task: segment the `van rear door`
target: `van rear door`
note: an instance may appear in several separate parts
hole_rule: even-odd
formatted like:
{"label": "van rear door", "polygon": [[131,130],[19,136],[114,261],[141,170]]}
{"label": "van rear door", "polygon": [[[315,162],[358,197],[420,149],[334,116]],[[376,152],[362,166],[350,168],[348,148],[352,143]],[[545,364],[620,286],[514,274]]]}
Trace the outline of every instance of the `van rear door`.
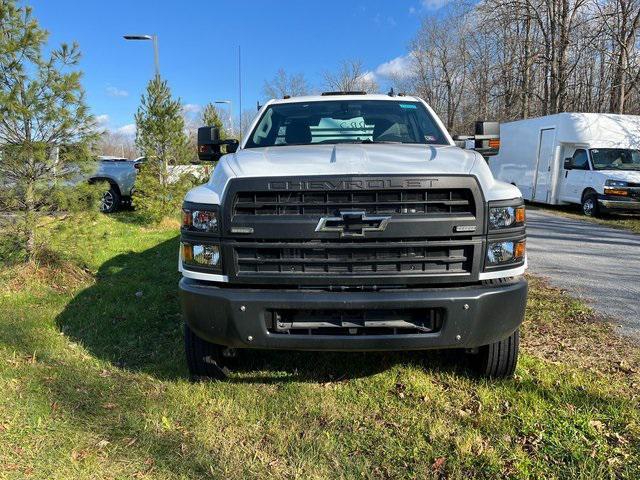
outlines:
{"label": "van rear door", "polygon": [[532,196],[532,200],[537,202],[548,203],[551,189],[551,167],[553,162],[555,147],[555,128],[541,129],[539,139],[538,152],[534,182],[534,192]]}

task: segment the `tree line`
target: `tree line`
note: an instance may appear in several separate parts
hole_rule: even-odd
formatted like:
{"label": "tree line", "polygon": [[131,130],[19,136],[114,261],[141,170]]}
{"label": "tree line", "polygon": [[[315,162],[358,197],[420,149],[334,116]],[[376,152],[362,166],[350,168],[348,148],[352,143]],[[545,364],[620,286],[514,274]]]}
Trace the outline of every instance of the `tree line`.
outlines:
{"label": "tree line", "polygon": [[403,88],[422,97],[436,109],[451,130],[466,134],[477,119],[505,121],[568,111],[633,114],[640,113],[640,59],[637,34],[640,26],[640,0],[484,0],[479,3],[451,8],[443,18],[426,18],[409,47],[407,71],[393,79]]}
{"label": "tree line", "polygon": [[[475,121],[481,119],[505,121],[568,111],[633,114],[640,114],[640,59],[638,37],[640,22],[640,0],[483,0],[479,2],[453,2],[438,15],[426,17],[408,46],[402,69],[394,73],[389,80],[396,90],[422,97],[435,109],[450,130],[456,133],[469,133]],[[324,73],[321,89],[378,91],[378,85],[357,59],[342,63],[337,71]],[[285,94],[293,95],[313,91],[301,74],[289,75],[282,71],[273,79],[265,82],[264,93],[266,97],[279,97]]]}

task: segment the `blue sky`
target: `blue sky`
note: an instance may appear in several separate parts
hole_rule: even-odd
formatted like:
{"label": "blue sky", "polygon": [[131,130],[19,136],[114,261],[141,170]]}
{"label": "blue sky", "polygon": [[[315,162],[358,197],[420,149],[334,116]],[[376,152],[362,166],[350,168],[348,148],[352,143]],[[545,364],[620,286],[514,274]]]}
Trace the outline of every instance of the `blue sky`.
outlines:
{"label": "blue sky", "polygon": [[280,67],[292,73],[303,72],[311,85],[321,85],[323,71],[335,69],[341,60],[356,58],[363,60],[365,68],[375,73],[381,85],[385,85],[385,73],[402,65],[402,60],[423,16],[436,14],[450,0],[336,0],[314,1],[274,0],[193,0],[189,1],[167,0],[28,0],[41,25],[50,32],[49,44],[78,41],[83,55],[81,64],[88,103],[105,128],[132,133],[133,117],[147,82],[153,74],[153,54],[151,42],[123,41],[122,35],[128,33],[158,34],[159,39],[160,69],[175,94],[193,111],[214,99],[232,99],[236,114],[238,110],[237,48],[242,45],[243,109],[254,108],[257,100],[262,100],[264,80],[272,77]]}

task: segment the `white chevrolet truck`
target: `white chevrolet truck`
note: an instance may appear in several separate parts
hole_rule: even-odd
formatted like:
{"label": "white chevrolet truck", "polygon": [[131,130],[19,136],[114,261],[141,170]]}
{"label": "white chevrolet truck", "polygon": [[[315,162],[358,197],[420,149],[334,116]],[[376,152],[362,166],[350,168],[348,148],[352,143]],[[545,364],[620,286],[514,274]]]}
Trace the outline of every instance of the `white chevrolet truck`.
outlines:
{"label": "white chevrolet truck", "polygon": [[[193,377],[225,378],[229,359],[243,348],[330,351],[373,351],[455,349],[465,352],[480,374],[491,377],[511,377],[517,362],[520,326],[524,317],[526,298],[525,210],[520,191],[515,186],[495,180],[480,154],[457,148],[440,120],[426,103],[417,97],[332,92],[317,96],[272,100],[262,107],[243,141],[219,140],[216,128],[200,128],[198,150],[202,160],[220,159],[208,183],[191,190],[184,200],[179,265],[182,276],[179,286],[185,321],[185,341],[188,366]],[[227,154],[220,157],[220,145],[226,145]]]}

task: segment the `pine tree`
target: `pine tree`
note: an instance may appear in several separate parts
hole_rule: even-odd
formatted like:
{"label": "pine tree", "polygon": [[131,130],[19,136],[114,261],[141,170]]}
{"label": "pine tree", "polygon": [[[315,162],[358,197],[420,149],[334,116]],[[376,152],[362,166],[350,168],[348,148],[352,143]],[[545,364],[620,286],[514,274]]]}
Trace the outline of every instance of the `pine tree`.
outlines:
{"label": "pine tree", "polygon": [[42,52],[48,35],[33,18],[31,8],[18,6],[14,0],[0,0],[0,212],[4,211],[5,215],[0,215],[0,230],[12,232],[18,252],[29,261],[37,260],[39,247],[36,234],[41,217],[77,205],[86,192],[86,183],[74,181],[82,177],[82,171],[90,167],[91,148],[97,140],[94,120],[87,108],[80,82],[82,73],[76,69],[80,56],[78,44],[63,44],[45,56]]}
{"label": "pine tree", "polygon": [[213,104],[209,103],[204,108],[201,115],[201,122],[202,126],[206,126],[217,127],[220,132],[220,139],[224,139],[229,138],[223,122],[220,116],[220,112]]}
{"label": "pine tree", "polygon": [[180,99],[173,99],[168,83],[157,75],[148,83],[146,93],[142,95],[141,103],[135,116],[136,128],[136,145],[146,160],[136,181],[136,189],[134,193],[134,203],[139,212],[149,221],[156,222],[175,213],[181,205],[183,194],[188,185],[186,181],[171,173],[169,166],[187,163],[190,156],[189,147]]}

